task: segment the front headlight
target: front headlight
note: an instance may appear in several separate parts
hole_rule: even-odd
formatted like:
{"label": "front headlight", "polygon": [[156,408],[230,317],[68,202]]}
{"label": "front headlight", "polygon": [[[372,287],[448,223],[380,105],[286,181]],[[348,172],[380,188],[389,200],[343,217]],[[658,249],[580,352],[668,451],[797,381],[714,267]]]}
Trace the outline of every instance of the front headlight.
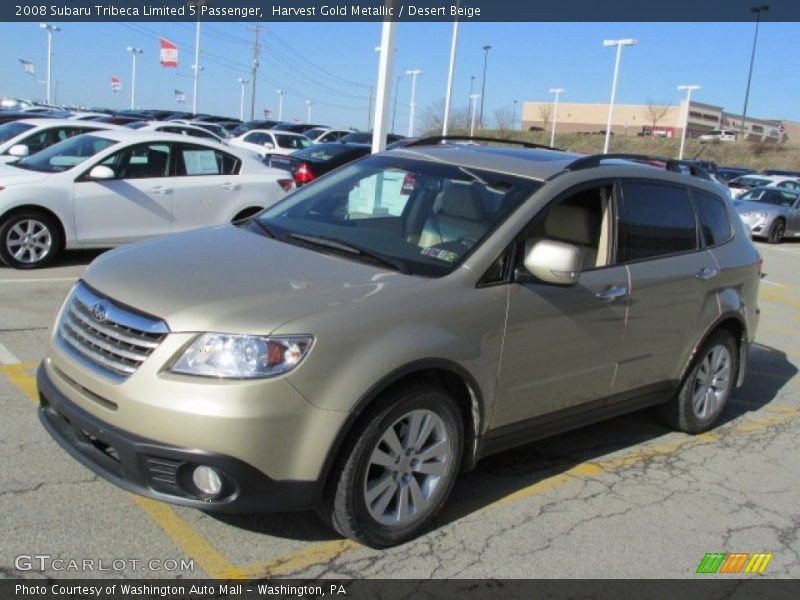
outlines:
{"label": "front headlight", "polygon": [[200,335],[185,349],[180,357],[171,367],[172,372],[190,375],[221,378],[245,379],[266,378],[284,374],[295,368],[304,358],[312,348],[313,337],[308,335],[286,336],[255,336],[232,334],[205,333]]}
{"label": "front headlight", "polygon": [[750,212],[746,212],[741,215],[744,217],[753,218],[766,219],[768,215],[766,212],[756,212],[752,211]]}

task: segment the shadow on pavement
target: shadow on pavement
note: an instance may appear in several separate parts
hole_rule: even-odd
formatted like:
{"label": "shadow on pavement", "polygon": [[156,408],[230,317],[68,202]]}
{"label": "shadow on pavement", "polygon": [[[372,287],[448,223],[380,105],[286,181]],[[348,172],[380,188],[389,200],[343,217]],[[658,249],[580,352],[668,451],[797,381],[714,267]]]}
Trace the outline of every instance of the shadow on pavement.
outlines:
{"label": "shadow on pavement", "polygon": [[[439,527],[475,512],[507,496],[548,478],[565,472],[580,464],[598,460],[614,452],[625,450],[670,434],[674,431],[660,422],[652,410],[645,410],[609,420],[503,452],[485,459],[471,472],[460,476],[451,495],[435,525]],[[716,427],[721,426],[749,412],[757,411],[776,399],[783,388],[799,372],[782,351],[756,344],[751,351],[749,368],[745,383],[733,396]],[[229,525],[275,537],[307,541],[339,540],[338,535],[324,525],[312,512],[305,512],[256,515],[208,515]]]}

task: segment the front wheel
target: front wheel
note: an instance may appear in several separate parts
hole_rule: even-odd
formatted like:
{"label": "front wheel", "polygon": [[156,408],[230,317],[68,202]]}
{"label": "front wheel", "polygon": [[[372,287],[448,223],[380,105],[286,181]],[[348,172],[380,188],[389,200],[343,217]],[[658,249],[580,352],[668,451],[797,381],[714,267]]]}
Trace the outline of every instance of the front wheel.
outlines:
{"label": "front wheel", "polygon": [[675,399],[664,407],[664,413],[670,425],[683,432],[695,434],[708,430],[722,413],[733,391],[739,370],[739,356],[736,342],[733,335],[727,330],[721,329],[712,333],[697,353],[690,369]]}
{"label": "front wheel", "polygon": [[420,385],[399,389],[384,396],[368,414],[340,458],[320,508],[320,516],[341,534],[372,547],[387,547],[402,543],[417,536],[427,528],[450,494],[460,466],[463,444],[463,426],[459,410],[450,396],[438,387]]}
{"label": "front wheel", "polygon": [[0,226],[0,258],[8,266],[19,269],[29,269],[42,267],[51,262],[61,245],[61,232],[58,226],[51,217],[38,211],[25,211],[10,216]]}
{"label": "front wheel", "polygon": [[770,228],[767,239],[769,243],[774,244],[778,244],[782,242],[784,238],[786,227],[785,222],[781,219],[777,219]]}

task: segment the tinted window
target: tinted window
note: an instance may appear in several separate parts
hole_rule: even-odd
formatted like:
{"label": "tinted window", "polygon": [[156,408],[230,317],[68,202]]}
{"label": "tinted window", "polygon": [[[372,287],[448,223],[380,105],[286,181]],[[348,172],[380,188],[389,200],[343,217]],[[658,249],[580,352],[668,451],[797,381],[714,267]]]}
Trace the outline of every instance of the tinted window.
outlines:
{"label": "tinted window", "polygon": [[32,124],[11,121],[0,126],[0,143],[7,141],[34,127]]}
{"label": "tinted window", "polygon": [[240,163],[238,159],[230,155],[215,149],[202,146],[191,146],[185,145],[180,147],[178,163],[178,176],[226,175],[233,175],[238,174]]}
{"label": "tinted window", "polygon": [[732,237],[732,228],[728,212],[724,204],[720,199],[708,194],[694,190],[692,193],[697,210],[700,223],[700,228],[703,244],[706,246],[713,246],[723,243]]}
{"label": "tinted window", "polygon": [[126,148],[112,155],[100,164],[110,167],[115,173],[117,179],[163,178],[169,176],[170,145],[159,142],[140,144]]}
{"label": "tinted window", "polygon": [[296,151],[292,156],[296,158],[325,162],[340,157],[344,158],[347,155],[359,156],[362,149],[361,148],[335,143],[337,144],[321,144],[310,146],[304,149]]}
{"label": "tinted window", "polygon": [[87,159],[119,142],[89,135],[69,139],[54,145],[36,154],[16,163],[17,167],[36,171],[53,173],[65,171],[83,162]]}
{"label": "tinted window", "polygon": [[277,134],[274,136],[280,148],[300,149],[305,148],[311,145],[310,139],[300,135],[295,135]]}
{"label": "tinted window", "polygon": [[697,247],[695,215],[686,189],[681,187],[645,182],[625,181],[623,185],[623,199],[619,219],[619,261],[624,262],[695,250]]}
{"label": "tinted window", "polygon": [[247,135],[242,140],[247,143],[260,144],[258,145],[264,144],[267,140],[267,135],[263,133],[258,132],[254,132]]}

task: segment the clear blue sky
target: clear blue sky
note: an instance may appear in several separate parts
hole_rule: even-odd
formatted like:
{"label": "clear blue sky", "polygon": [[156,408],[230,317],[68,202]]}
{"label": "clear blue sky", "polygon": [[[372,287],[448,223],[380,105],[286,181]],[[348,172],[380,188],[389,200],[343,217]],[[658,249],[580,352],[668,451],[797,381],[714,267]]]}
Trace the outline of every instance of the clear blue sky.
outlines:
{"label": "clear blue sky", "polygon": [[[467,106],[471,75],[475,75],[476,88],[480,86],[484,44],[490,44],[485,113],[491,115],[496,108],[511,108],[513,101],[549,99],[548,88],[565,87],[564,102],[607,102],[610,90],[614,49],[601,46],[604,38],[635,37],[640,45],[624,49],[618,95],[619,103],[679,102],[678,84],[702,84],[694,99],[741,112],[754,29],[754,23],[463,23],[460,29],[454,98],[455,106]],[[368,87],[376,78],[377,56],[373,49],[380,41],[380,23],[266,23],[258,90],[257,114],[267,107],[277,112],[276,88],[287,88],[283,118],[306,118],[305,99],[316,100],[312,120],[333,125],[365,127],[367,119]],[[187,92],[187,106],[191,106],[194,24],[181,23],[112,23],[67,23],[54,37],[54,79],[59,80],[58,98],[61,102],[126,108],[129,102],[131,59],[124,47],[132,44],[146,50],[139,60],[137,80],[137,106],[179,108],[173,100],[174,88]],[[762,23],[748,113],[754,117],[800,119],[800,79],[797,75],[800,23]],[[236,78],[249,75],[252,34],[249,23],[203,23],[199,111],[238,116],[240,88]],[[452,25],[448,23],[413,24],[397,24],[396,75],[410,68],[424,71],[418,80],[418,114],[444,97]],[[46,36],[36,23],[0,23],[0,95],[44,98],[44,86],[22,72],[18,57],[35,62],[38,78],[45,79]],[[158,36],[166,37],[180,46],[179,69],[163,69],[158,62]],[[410,79],[404,77],[400,85],[396,130],[403,133],[407,126]],[[108,78],[113,74],[123,79],[123,92],[112,94]]]}

